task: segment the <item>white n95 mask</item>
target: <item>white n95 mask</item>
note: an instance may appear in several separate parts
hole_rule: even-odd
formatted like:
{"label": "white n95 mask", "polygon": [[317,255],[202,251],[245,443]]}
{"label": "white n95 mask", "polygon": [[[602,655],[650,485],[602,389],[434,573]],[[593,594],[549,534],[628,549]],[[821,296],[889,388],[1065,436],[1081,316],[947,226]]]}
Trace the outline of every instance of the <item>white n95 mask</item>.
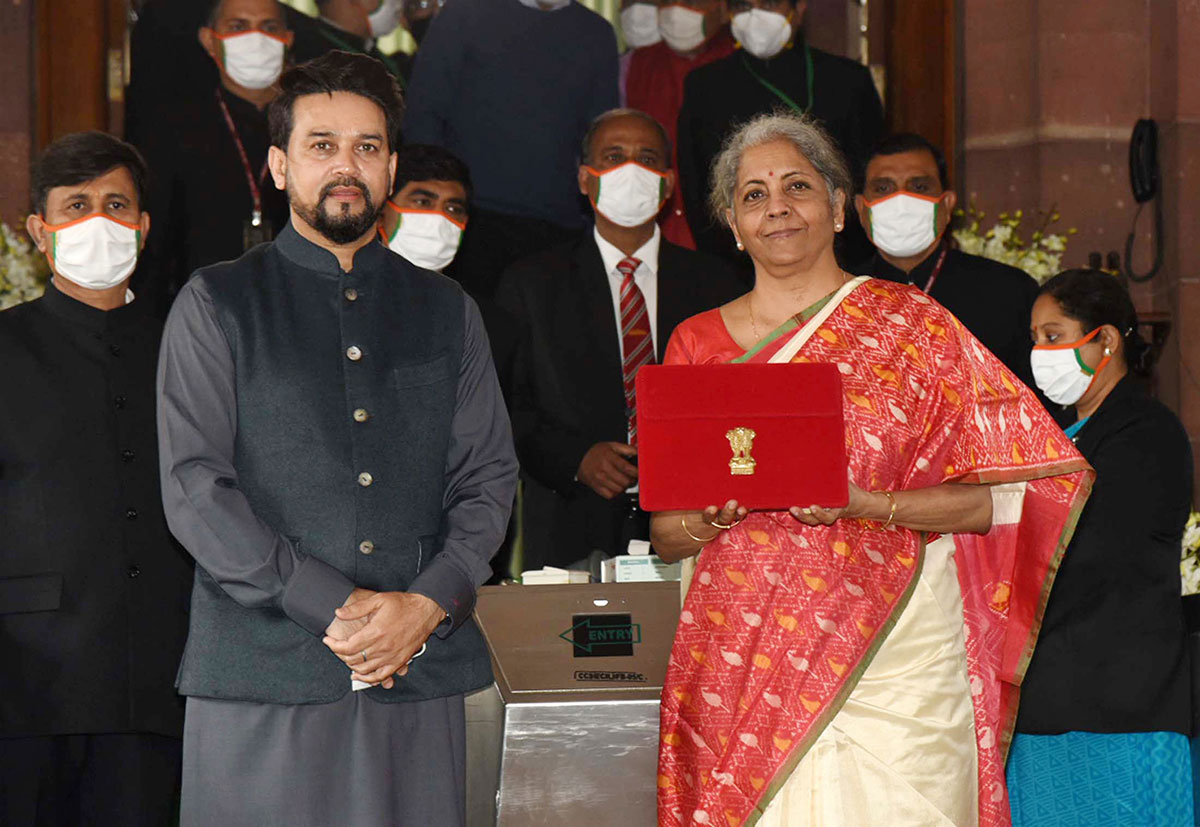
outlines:
{"label": "white n95 mask", "polygon": [[886,254],[902,258],[915,255],[929,248],[937,239],[937,214],[940,204],[940,197],[919,196],[904,192],[899,192],[866,204],[869,209],[869,224],[868,231],[873,244]]}
{"label": "white n95 mask", "polygon": [[439,272],[449,265],[454,258],[461,242],[465,224],[460,224],[439,211],[402,209],[390,201],[386,205],[399,214],[399,221],[387,243],[391,250],[419,267]]}
{"label": "white n95 mask", "polygon": [[1079,341],[1057,345],[1036,346],[1031,350],[1030,361],[1035,383],[1051,401],[1061,405],[1073,405],[1079,401],[1095,379],[1112,358],[1108,352],[1095,369],[1088,367],[1079,349],[1094,338],[1101,328],[1096,328]]}
{"label": "white n95 mask", "polygon": [[597,193],[593,203],[595,210],[612,222],[623,227],[638,227],[653,219],[659,212],[666,200],[666,175],[631,161],[601,172],[588,166],[586,170],[597,178]]}
{"label": "white n95 mask", "polygon": [[229,35],[217,35],[221,53],[222,64],[232,80],[244,88],[258,90],[268,88],[277,81],[282,71],[288,42],[283,38],[257,31]]}
{"label": "white n95 mask", "polygon": [[758,9],[754,9],[734,15],[731,22],[732,33],[735,38],[748,53],[763,60],[769,59],[780,53],[792,37],[792,24],[789,18],[780,13]]}
{"label": "white n95 mask", "polygon": [[60,225],[45,225],[48,232],[48,253],[58,274],[83,287],[98,290],[116,286],[129,277],[135,268],[140,248],[141,227],[98,213]]}
{"label": "white n95 mask", "polygon": [[658,7],[651,3],[637,2],[632,4],[620,12],[620,21],[625,42],[630,48],[639,48],[659,42],[662,38],[658,21]]}
{"label": "white n95 mask", "polygon": [[380,38],[390,34],[400,25],[402,14],[402,6],[400,0],[381,0],[378,7],[368,15],[368,21],[372,37]]}
{"label": "white n95 mask", "polygon": [[686,52],[698,48],[707,38],[704,13],[678,4],[661,7],[658,11],[658,25],[663,38],[671,49],[680,52]]}

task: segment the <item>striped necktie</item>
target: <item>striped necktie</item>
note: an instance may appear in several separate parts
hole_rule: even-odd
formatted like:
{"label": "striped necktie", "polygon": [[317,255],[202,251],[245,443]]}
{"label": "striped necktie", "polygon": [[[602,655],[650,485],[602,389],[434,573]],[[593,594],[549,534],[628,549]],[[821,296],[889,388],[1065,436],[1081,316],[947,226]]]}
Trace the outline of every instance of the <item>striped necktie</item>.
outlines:
{"label": "striped necktie", "polygon": [[620,307],[624,387],[628,425],[629,444],[636,446],[637,440],[635,382],[636,373],[642,365],[655,362],[654,346],[645,299],[633,276],[641,262],[630,255],[618,263],[617,268],[623,276],[620,292]]}

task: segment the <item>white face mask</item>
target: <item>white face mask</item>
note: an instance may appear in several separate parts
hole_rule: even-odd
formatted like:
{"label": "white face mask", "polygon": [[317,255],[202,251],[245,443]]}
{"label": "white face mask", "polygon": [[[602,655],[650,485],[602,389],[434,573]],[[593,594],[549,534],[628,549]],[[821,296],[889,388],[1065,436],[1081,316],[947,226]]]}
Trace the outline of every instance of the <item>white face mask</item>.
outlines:
{"label": "white face mask", "polygon": [[122,222],[103,214],[96,214],[60,225],[46,225],[50,257],[58,274],[83,287],[98,290],[112,287],[124,281],[134,270],[140,248],[140,226]]}
{"label": "white face mask", "polygon": [[1095,369],[1090,368],[1083,359],[1080,349],[1097,335],[1101,328],[1097,328],[1082,339],[1062,345],[1035,346],[1031,352],[1030,361],[1035,383],[1051,401],[1061,405],[1073,405],[1079,401],[1099,373],[1112,358],[1108,352]]}
{"label": "white face mask", "polygon": [[885,253],[902,258],[917,255],[931,246],[938,239],[937,212],[940,206],[940,198],[930,198],[900,192],[867,204],[869,211],[869,235],[875,246]]}
{"label": "white face mask", "polygon": [[234,82],[247,89],[258,90],[268,88],[277,81],[282,71],[287,45],[286,40],[257,31],[218,37],[223,65],[227,73]]}
{"label": "white face mask", "polygon": [[703,13],[680,5],[671,5],[659,8],[658,23],[661,34],[671,49],[678,52],[686,52],[695,49],[704,43],[707,38],[705,30],[705,18]]}
{"label": "white face mask", "polygon": [[388,206],[399,214],[399,222],[388,242],[388,248],[420,267],[439,272],[452,262],[460,245],[465,226],[457,223],[439,211],[401,209],[388,201]]}
{"label": "white face mask", "polygon": [[631,161],[601,172],[588,166],[587,171],[598,178],[598,191],[593,203],[595,210],[612,222],[623,227],[638,227],[654,219],[666,201],[666,175]]}
{"label": "white face mask", "polygon": [[400,0],[381,0],[380,4],[376,10],[368,15],[368,21],[372,37],[381,38],[391,33],[399,26],[402,15],[402,8]]}
{"label": "white face mask", "polygon": [[620,21],[625,42],[631,48],[639,48],[659,42],[662,38],[658,22],[658,10],[657,5],[637,1],[620,12]]}
{"label": "white face mask", "polygon": [[773,57],[782,51],[792,37],[792,24],[788,17],[780,13],[758,9],[754,9],[734,15],[731,22],[732,34],[747,52],[756,57],[765,60]]}

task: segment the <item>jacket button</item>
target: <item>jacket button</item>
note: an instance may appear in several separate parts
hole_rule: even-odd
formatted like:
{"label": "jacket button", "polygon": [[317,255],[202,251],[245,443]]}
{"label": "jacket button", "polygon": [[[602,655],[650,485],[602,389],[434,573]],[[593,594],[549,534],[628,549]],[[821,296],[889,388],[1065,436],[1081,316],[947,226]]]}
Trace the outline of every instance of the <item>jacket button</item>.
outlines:
{"label": "jacket button", "polygon": [[121,457],[124,463],[128,463],[132,462],[135,458],[136,455],[134,451],[130,449],[126,449],[121,452]]}
{"label": "jacket button", "polygon": [[375,549],[373,542],[369,540],[363,540],[359,546],[359,551],[366,556],[372,554]]}
{"label": "jacket button", "polygon": [[114,398],[114,403],[115,407],[119,410],[124,408],[128,399],[123,395],[119,395]]}
{"label": "jacket button", "polygon": [[347,301],[353,302],[357,300],[358,296],[358,292],[355,288],[349,287],[344,290],[344,296]]}
{"label": "jacket button", "polygon": [[140,574],[140,569],[135,565],[130,565],[126,571],[127,576],[131,579],[137,578]]}
{"label": "jacket button", "polygon": [[131,507],[132,508],[128,508],[125,514],[126,519],[132,521],[137,519],[138,513],[136,509]]}
{"label": "jacket button", "polygon": [[373,483],[373,476],[368,472],[363,472],[359,474],[357,479],[360,486],[367,487]]}
{"label": "jacket button", "polygon": [[362,355],[362,351],[356,346],[350,346],[346,351],[346,356],[352,361],[357,361],[361,359]]}
{"label": "jacket button", "polygon": [[353,420],[360,423],[367,421],[370,416],[369,412],[363,408],[356,408],[353,413]]}

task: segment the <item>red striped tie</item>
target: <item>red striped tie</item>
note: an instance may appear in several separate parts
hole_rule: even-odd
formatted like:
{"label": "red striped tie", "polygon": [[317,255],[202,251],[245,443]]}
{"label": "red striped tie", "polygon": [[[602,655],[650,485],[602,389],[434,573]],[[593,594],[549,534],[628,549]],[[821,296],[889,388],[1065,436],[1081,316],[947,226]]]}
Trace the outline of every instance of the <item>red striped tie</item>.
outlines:
{"label": "red striped tie", "polygon": [[633,276],[641,262],[630,255],[617,264],[617,268],[623,276],[620,292],[620,305],[624,388],[628,421],[629,444],[636,446],[637,440],[635,385],[636,374],[641,366],[655,361],[654,346],[645,299]]}

